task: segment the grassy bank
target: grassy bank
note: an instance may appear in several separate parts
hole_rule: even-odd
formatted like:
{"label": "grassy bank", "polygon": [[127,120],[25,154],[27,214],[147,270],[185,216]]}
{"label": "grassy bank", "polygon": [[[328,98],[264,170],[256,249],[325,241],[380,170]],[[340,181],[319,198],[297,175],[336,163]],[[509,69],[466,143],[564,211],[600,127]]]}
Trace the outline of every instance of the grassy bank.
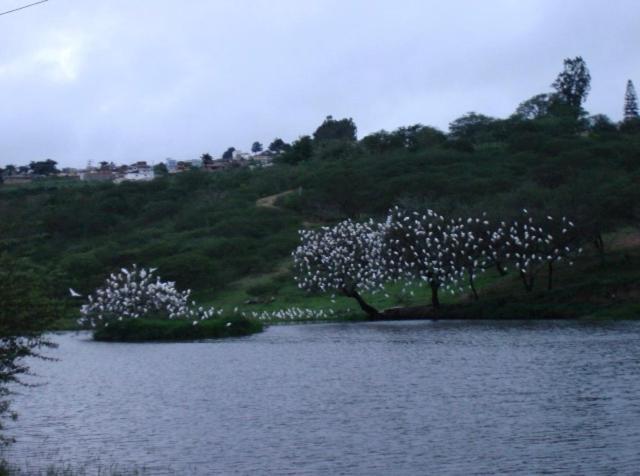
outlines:
{"label": "grassy bank", "polygon": [[168,341],[180,341],[244,336],[263,331],[264,325],[258,321],[241,317],[223,318],[200,321],[195,326],[192,321],[176,320],[162,320],[140,319],[111,322],[108,327],[100,328],[94,332],[94,339],[98,341],[121,342]]}

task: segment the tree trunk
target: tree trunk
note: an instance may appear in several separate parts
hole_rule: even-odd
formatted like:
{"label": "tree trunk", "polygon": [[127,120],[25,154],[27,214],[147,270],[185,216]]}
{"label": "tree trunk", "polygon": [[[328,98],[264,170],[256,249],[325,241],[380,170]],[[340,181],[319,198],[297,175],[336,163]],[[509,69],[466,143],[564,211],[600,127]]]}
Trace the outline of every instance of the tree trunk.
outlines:
{"label": "tree trunk", "polygon": [[479,300],[479,297],[476,289],[474,284],[474,280],[472,275],[473,274],[469,273],[469,284],[473,294],[475,302]]}
{"label": "tree trunk", "polygon": [[430,283],[431,293],[431,297],[432,305],[434,309],[438,309],[440,307],[439,296],[438,297],[439,284],[432,282]]}
{"label": "tree trunk", "polygon": [[531,292],[533,288],[534,276],[532,275],[528,276],[524,273],[521,270],[520,274],[524,287],[527,292]]}
{"label": "tree trunk", "polygon": [[605,250],[604,243],[601,233],[597,233],[594,239],[594,244],[597,251],[600,257],[602,265],[604,263]]}
{"label": "tree trunk", "polygon": [[551,291],[553,286],[553,263],[554,262],[550,261],[548,263],[548,290]]}
{"label": "tree trunk", "polygon": [[358,292],[354,290],[350,291],[346,289],[343,289],[343,294],[348,297],[354,298],[358,303],[360,307],[367,315],[371,319],[381,318],[380,312],[377,309],[370,305],[360,296]]}
{"label": "tree trunk", "polygon": [[497,261],[496,262],[496,268],[500,276],[505,276],[507,273],[502,266],[501,262]]}

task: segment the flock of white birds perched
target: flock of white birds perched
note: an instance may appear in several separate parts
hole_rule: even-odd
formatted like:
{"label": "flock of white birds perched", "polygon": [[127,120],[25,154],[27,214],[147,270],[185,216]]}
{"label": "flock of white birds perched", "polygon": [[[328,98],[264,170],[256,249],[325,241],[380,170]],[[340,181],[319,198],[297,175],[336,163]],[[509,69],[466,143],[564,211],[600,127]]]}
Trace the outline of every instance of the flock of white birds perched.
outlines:
{"label": "flock of white birds perched", "polygon": [[[274,311],[248,312],[242,312],[241,315],[245,317],[257,319],[263,321],[271,322],[286,321],[296,321],[329,320],[338,318],[339,314],[332,309],[317,309],[294,307],[290,307],[288,308]],[[347,314],[350,310],[346,310]]]}
{"label": "flock of white birds perched", "polygon": [[[300,231],[301,244],[293,252],[295,278],[300,288],[310,291],[335,292],[358,299],[364,310],[366,306],[358,293],[381,291],[389,281],[430,286],[433,306],[439,306],[438,292],[442,289],[453,293],[468,288],[478,297],[474,283],[477,275],[490,268],[495,268],[503,275],[512,267],[520,276],[527,292],[532,289],[536,275],[546,266],[550,288],[554,263],[566,260],[571,264],[571,259],[582,251],[576,245],[578,241],[575,225],[565,217],[558,219],[548,216],[538,221],[525,209],[517,219],[492,223],[485,217],[447,219],[432,210],[422,212],[410,211],[396,207],[390,210],[385,220],[360,222],[346,220],[332,226]],[[108,277],[104,285],[88,297],[88,302],[82,306],[80,323],[94,327],[118,320],[152,317],[192,320],[194,325],[203,320],[224,316],[223,309],[198,307],[194,301],[189,302],[191,290],[179,291],[173,282],[162,281],[155,273],[156,269],[148,269],[133,265],[132,269],[123,269]],[[311,309],[293,307],[284,310],[240,313],[235,308],[233,314],[265,321],[319,320],[338,317],[333,310]],[[79,293],[69,289],[72,297],[80,297]]]}
{"label": "flock of white birds perched", "polygon": [[[155,275],[156,268],[146,269],[134,265],[131,269],[122,268],[119,273],[110,275],[104,285],[88,296],[88,302],[82,306],[80,324],[92,327],[108,326],[111,321],[119,321],[149,317],[190,320],[194,326],[201,321],[207,319],[224,317],[225,313],[222,308],[205,308],[197,305],[194,301],[189,301],[192,290],[178,291],[174,282],[165,282]],[[254,312],[239,311],[236,307],[231,315],[271,322],[288,321],[327,320],[337,318],[338,314],[332,309],[314,309],[295,307],[290,307],[282,310]],[[70,296],[78,298],[83,296],[70,288]],[[232,325],[228,321],[227,326]]]}
{"label": "flock of white birds perched", "polygon": [[[110,321],[155,316],[172,319],[192,319],[195,325],[200,320],[212,318],[223,314],[221,309],[197,307],[194,301],[189,302],[191,290],[180,291],[176,289],[174,282],[163,281],[155,274],[156,268],[145,269],[133,264],[131,271],[123,267],[119,273],[110,275],[103,286],[96,290],[94,294],[88,296],[88,302],[81,307],[81,315],[80,324],[92,326],[107,325]],[[79,293],[69,289],[72,296],[79,297]]]}
{"label": "flock of white birds perched", "polygon": [[301,243],[293,253],[297,285],[307,291],[338,292],[350,297],[357,297],[359,292],[378,292],[389,281],[427,285],[431,288],[433,305],[438,306],[438,290],[443,289],[451,292],[462,291],[468,286],[477,298],[474,282],[479,273],[494,267],[503,275],[511,266],[519,274],[527,290],[531,291],[536,274],[546,266],[548,270],[550,284],[553,264],[566,259],[571,264],[571,258],[582,251],[576,245],[578,240],[575,225],[565,217],[555,219],[549,215],[538,221],[524,208],[518,218],[508,222],[491,223],[486,216],[448,219],[432,210],[418,212],[395,207],[390,210],[385,220],[377,222],[372,220],[362,223],[350,220],[315,230],[300,230]]}

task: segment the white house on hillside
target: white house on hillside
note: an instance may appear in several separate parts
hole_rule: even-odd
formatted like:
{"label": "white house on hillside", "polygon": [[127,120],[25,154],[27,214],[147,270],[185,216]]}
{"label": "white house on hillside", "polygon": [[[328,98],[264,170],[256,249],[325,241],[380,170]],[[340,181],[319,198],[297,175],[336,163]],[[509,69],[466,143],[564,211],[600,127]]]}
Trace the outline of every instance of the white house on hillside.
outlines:
{"label": "white house on hillside", "polygon": [[150,168],[143,168],[131,169],[124,174],[123,180],[128,181],[150,181],[154,179],[154,174],[153,169],[149,167]]}

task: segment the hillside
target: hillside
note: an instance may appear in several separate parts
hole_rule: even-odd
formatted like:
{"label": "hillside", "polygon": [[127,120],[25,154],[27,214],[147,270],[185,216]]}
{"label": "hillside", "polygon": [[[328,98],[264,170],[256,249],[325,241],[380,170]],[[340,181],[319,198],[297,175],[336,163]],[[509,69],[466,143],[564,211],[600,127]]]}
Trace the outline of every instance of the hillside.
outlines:
{"label": "hillside", "polygon": [[[624,227],[637,226],[640,207],[640,134],[628,131],[584,126],[578,133],[574,128],[545,120],[511,120],[493,122],[482,134],[446,135],[425,126],[401,128],[391,133],[378,133],[358,141],[350,139],[312,140],[310,149],[300,156],[295,142],[271,168],[242,169],[211,173],[194,171],[161,178],[148,183],[97,184],[69,184],[54,179],[29,187],[0,186],[0,251],[31,259],[55,280],[58,298],[67,300],[67,288],[72,287],[84,295],[92,291],[110,271],[135,263],[157,268],[164,278],[176,281],[179,287],[194,289],[198,299],[240,305],[249,300],[276,308],[284,304],[309,305],[321,297],[304,298],[298,290],[292,303],[279,302],[277,296],[293,286],[288,258],[298,242],[297,229],[331,223],[347,217],[358,219],[383,216],[389,207],[397,204],[410,208],[429,207],[449,216],[486,213],[493,218],[511,217],[522,208],[571,217],[580,227],[584,242],[599,244],[603,236]],[[406,297],[396,296],[381,304],[405,303]],[[402,141],[389,140],[401,135]]]}

